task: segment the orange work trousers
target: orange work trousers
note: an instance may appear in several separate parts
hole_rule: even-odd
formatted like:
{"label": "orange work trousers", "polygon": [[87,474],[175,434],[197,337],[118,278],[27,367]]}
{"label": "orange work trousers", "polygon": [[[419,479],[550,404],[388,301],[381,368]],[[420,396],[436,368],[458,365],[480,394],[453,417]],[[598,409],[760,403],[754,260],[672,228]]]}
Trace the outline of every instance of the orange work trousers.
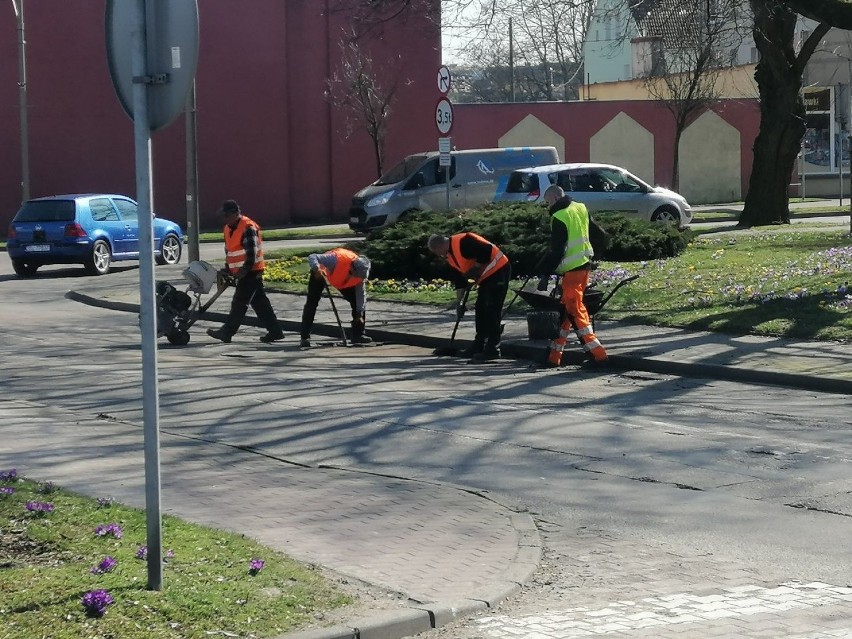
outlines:
{"label": "orange work trousers", "polygon": [[570,330],[574,331],[587,355],[597,362],[606,361],[607,357],[606,351],[597,338],[593,331],[590,318],[583,300],[583,293],[588,283],[589,277],[589,269],[572,270],[562,274],[562,301],[565,308],[565,316],[556,339],[551,342],[548,357],[550,364],[559,365],[565,348]]}

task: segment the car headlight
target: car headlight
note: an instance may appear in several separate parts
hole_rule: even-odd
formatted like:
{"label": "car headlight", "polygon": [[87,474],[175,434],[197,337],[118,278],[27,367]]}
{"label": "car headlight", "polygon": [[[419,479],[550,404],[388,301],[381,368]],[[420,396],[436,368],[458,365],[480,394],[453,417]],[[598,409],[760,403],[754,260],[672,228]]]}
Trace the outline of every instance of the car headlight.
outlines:
{"label": "car headlight", "polygon": [[392,198],[395,193],[396,192],[392,190],[376,196],[367,201],[365,205],[367,207],[380,206],[385,204]]}

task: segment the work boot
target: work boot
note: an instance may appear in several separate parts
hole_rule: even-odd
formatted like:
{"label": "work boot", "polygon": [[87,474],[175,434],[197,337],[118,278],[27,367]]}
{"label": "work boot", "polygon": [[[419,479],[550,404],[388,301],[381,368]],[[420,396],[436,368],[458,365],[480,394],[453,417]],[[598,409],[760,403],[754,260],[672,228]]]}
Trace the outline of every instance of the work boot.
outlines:
{"label": "work boot", "polygon": [[230,334],[226,332],[224,328],[220,328],[218,329],[208,329],[207,334],[211,337],[220,341],[224,343],[230,343],[232,338]]}
{"label": "work boot", "polygon": [[476,336],[472,344],[466,348],[458,352],[459,357],[467,358],[471,358],[475,355],[483,352],[484,346],[484,339],[479,336]]}
{"label": "work boot", "polygon": [[353,344],[365,344],[372,343],[373,339],[365,334],[365,316],[363,314],[354,319],[351,324],[352,332],[353,336],[351,340]]}
{"label": "work boot", "polygon": [[485,362],[500,359],[501,355],[500,349],[496,347],[489,347],[478,353],[472,355],[471,361],[476,362]]}
{"label": "work boot", "polygon": [[261,342],[266,343],[271,343],[282,340],[285,336],[283,331],[274,332],[270,331],[264,335],[259,338]]}
{"label": "work boot", "polygon": [[302,337],[299,344],[301,348],[310,348],[311,346],[311,342],[309,337]]}

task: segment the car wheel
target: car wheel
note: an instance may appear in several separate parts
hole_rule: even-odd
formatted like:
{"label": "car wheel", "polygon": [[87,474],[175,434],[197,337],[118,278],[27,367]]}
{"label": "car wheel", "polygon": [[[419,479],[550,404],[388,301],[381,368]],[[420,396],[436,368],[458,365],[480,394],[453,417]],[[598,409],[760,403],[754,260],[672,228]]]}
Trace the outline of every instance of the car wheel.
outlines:
{"label": "car wheel", "polygon": [[651,219],[652,222],[657,222],[670,223],[679,226],[681,221],[679,213],[674,207],[668,206],[663,206],[658,209],[652,214]]}
{"label": "car wheel", "polygon": [[109,273],[111,262],[111,251],[108,243],[103,240],[97,240],[93,245],[89,258],[85,265],[86,270],[90,273],[96,275],[103,275]]}
{"label": "car wheel", "polygon": [[177,264],[180,260],[182,249],[182,245],[180,239],[173,234],[168,234],[164,239],[162,243],[160,255],[155,258],[158,265],[170,265]]}
{"label": "car wheel", "polygon": [[18,276],[23,277],[30,277],[34,276],[39,266],[37,265],[27,263],[21,260],[12,260],[13,269]]}

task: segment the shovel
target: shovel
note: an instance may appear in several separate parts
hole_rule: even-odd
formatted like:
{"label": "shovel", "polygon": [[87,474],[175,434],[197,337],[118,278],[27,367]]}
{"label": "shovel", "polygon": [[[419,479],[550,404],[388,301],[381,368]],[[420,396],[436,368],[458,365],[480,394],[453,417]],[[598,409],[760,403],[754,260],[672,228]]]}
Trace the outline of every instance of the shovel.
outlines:
{"label": "shovel", "polygon": [[[444,347],[438,347],[432,353],[437,356],[455,356],[459,350],[453,345],[459,324],[462,318],[462,314],[457,314],[457,318],[450,338],[449,345]],[[466,289],[463,297],[460,303],[460,307],[466,306],[473,284],[470,284]]]}

